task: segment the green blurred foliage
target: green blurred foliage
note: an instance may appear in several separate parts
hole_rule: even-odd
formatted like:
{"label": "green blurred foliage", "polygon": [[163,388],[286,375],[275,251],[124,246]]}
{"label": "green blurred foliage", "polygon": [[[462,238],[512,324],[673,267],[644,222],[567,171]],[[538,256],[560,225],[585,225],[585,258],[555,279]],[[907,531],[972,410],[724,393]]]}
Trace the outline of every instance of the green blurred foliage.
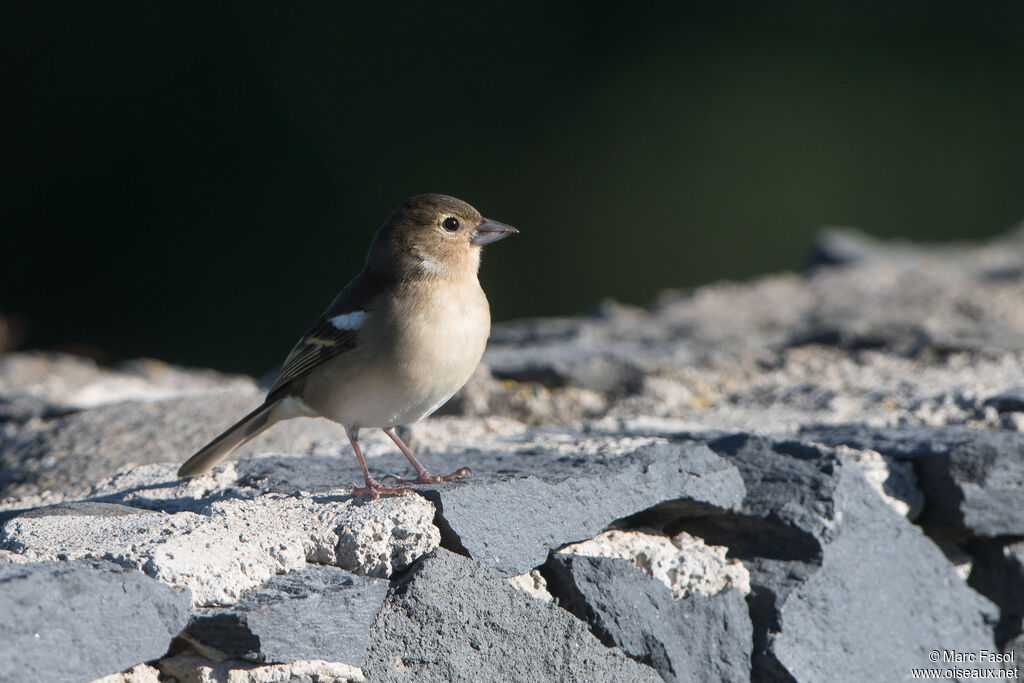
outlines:
{"label": "green blurred foliage", "polygon": [[0,8],[0,53],[5,63],[2,155],[0,309],[25,321],[30,348],[75,345],[98,349],[107,360],[141,356],[257,373],[273,365],[360,266],[372,233],[391,209],[411,193],[446,192],[473,202],[485,215],[517,225],[523,234],[488,249],[481,276],[496,319],[582,312],[605,296],[646,304],[660,289],[799,267],[816,230],[824,224],[854,225],[877,235],[936,240],[980,238],[1006,230],[1024,215],[1024,3],[962,2],[563,4],[248,3],[3,4]]}

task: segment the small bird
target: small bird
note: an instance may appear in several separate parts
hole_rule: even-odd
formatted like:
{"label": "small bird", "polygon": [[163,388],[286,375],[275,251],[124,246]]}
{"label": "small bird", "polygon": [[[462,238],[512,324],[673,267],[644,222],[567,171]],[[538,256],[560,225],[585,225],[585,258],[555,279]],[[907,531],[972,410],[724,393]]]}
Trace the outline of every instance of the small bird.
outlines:
{"label": "small bird", "polygon": [[[193,455],[177,472],[182,478],[206,473],[233,450],[281,420],[319,415],[342,425],[362,469],[365,485],[350,484],[355,495],[405,492],[408,484],[446,481],[471,473],[464,467],[446,476],[433,475],[422,465],[396,433],[395,427],[414,423],[433,413],[466,383],[480,361],[490,330],[489,304],[477,278],[482,247],[519,232],[511,226],[485,218],[468,203],[446,195],[428,194],[411,197],[388,217],[373,239],[363,269],[337,296],[292,349],[263,404]],[[357,439],[361,428],[381,428],[394,442],[416,470],[415,480],[396,479],[395,486],[384,486],[370,475]]]}

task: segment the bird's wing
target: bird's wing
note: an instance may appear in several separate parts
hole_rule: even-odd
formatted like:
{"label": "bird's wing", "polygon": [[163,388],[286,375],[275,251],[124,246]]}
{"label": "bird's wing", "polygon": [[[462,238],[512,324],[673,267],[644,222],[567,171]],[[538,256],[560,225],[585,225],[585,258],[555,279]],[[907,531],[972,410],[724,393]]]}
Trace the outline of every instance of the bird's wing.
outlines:
{"label": "bird's wing", "polygon": [[345,288],[299,340],[287,357],[268,395],[273,395],[288,384],[328,359],[353,349],[357,344],[360,328],[366,316],[372,307],[374,297],[370,295],[371,289],[357,278]]}

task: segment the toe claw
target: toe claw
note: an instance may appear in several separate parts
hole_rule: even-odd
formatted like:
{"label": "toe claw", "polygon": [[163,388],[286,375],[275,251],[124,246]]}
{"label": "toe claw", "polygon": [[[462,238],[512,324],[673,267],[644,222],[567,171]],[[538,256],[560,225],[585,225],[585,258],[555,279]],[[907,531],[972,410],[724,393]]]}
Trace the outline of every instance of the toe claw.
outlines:
{"label": "toe claw", "polygon": [[467,467],[463,467],[447,475],[439,478],[441,480],[446,481],[450,481],[464,476],[468,476],[472,475],[471,469]]}

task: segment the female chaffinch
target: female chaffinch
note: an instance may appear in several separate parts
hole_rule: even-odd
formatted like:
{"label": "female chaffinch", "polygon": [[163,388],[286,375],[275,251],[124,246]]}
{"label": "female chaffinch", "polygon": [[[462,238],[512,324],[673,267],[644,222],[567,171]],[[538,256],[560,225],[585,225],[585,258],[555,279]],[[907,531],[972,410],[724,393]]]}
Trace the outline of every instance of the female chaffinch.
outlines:
{"label": "female chaffinch", "polygon": [[[396,426],[414,423],[433,413],[464,385],[478,364],[490,332],[489,305],[477,277],[482,246],[519,232],[509,225],[486,219],[468,203],[446,195],[426,194],[410,198],[389,216],[373,238],[363,270],[344,288],[293,348],[263,404],[193,455],[177,472],[182,477],[204,474],[235,449],[279,421],[296,417],[321,416],[343,425],[363,472],[365,486],[352,485],[354,495],[404,492],[402,485],[446,481],[470,473],[466,467],[445,476],[431,475],[394,431]],[[396,480],[396,486],[383,486],[370,475],[358,442],[360,428],[381,428],[395,443],[416,470],[416,480]]]}

